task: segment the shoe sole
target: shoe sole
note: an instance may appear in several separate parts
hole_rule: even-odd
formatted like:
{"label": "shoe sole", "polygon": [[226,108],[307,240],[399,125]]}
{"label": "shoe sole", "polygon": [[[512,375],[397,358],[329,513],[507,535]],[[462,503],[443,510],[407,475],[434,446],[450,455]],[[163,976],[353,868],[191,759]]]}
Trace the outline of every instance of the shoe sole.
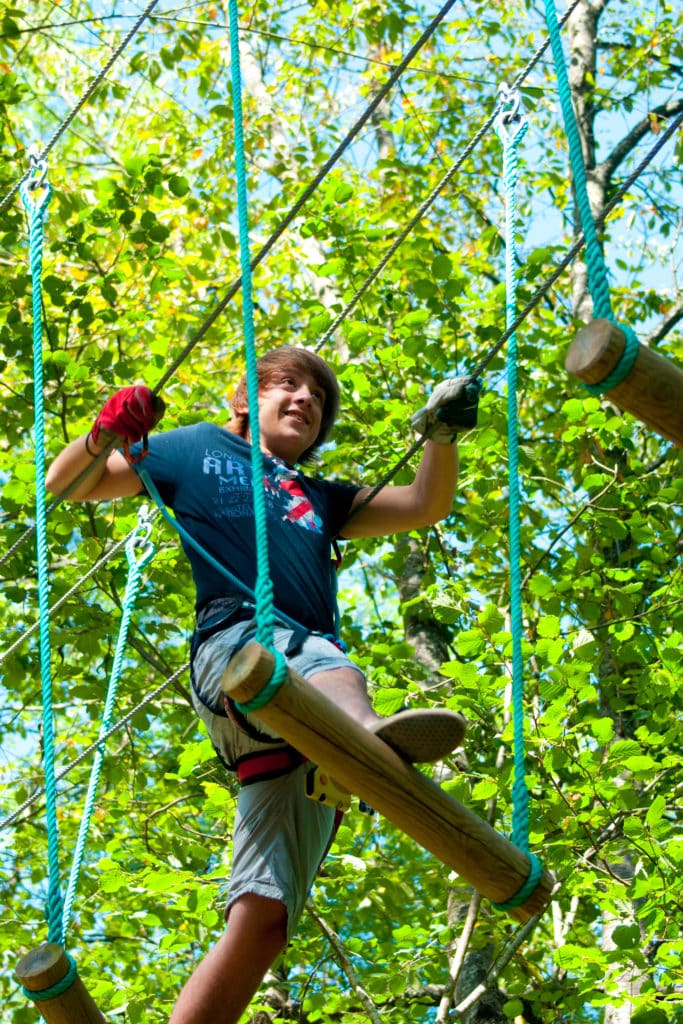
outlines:
{"label": "shoe sole", "polygon": [[462,744],[466,729],[465,720],[460,714],[444,709],[411,709],[386,718],[371,727],[370,731],[384,741],[405,760],[414,763],[433,763],[446,757]]}

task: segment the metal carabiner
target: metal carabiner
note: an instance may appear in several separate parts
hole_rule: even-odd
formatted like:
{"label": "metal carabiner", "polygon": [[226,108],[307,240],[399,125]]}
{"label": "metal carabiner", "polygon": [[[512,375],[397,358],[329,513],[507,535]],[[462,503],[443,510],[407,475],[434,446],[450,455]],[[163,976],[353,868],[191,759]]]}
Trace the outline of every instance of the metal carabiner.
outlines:
{"label": "metal carabiner", "polygon": [[142,566],[146,564],[154,554],[156,549],[151,539],[153,521],[156,511],[149,508],[145,502],[140,508],[138,515],[138,522],[132,533],[126,546],[126,551],[129,563],[133,561],[136,551],[142,549],[138,559],[138,565]]}
{"label": "metal carabiner", "polygon": [[46,183],[48,167],[46,158],[39,158],[40,150],[36,143],[29,148],[28,154],[29,162],[29,175],[31,176],[27,183],[30,191],[46,187]]}
{"label": "metal carabiner", "polygon": [[512,89],[505,83],[501,83],[498,90],[501,107],[500,115],[502,122],[506,125],[520,119],[520,115],[521,97],[518,89]]}
{"label": "metal carabiner", "polygon": [[511,88],[505,83],[501,83],[498,90],[499,98],[499,109],[495,119],[494,127],[497,133],[503,140],[514,141],[525,132],[528,126],[528,120],[524,112],[520,93],[517,88]]}

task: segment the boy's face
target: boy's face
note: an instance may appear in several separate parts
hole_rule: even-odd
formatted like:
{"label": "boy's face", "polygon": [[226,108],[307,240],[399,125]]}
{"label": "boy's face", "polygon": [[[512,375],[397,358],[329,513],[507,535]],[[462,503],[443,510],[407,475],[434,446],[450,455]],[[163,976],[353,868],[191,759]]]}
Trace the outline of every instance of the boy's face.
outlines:
{"label": "boy's face", "polygon": [[266,452],[279,457],[293,464],[316,440],[320,432],[325,396],[324,390],[312,375],[304,371],[284,368],[274,371],[259,394],[259,420],[261,448]]}

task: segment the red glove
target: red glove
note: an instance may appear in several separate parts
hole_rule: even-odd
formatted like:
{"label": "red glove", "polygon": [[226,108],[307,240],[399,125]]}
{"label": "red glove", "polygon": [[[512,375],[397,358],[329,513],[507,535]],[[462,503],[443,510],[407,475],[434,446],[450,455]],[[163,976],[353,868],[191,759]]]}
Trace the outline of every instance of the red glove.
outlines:
{"label": "red glove", "polygon": [[90,432],[93,443],[97,445],[101,431],[120,437],[126,445],[139,441],[147,435],[150,430],[156,426],[164,414],[165,406],[163,400],[143,384],[122,388],[104,404]]}

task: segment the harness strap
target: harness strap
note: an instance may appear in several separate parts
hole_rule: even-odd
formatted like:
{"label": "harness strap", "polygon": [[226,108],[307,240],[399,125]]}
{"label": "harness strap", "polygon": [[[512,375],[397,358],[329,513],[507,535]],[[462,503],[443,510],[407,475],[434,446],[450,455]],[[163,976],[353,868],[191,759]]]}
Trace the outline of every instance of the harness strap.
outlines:
{"label": "harness strap", "polygon": [[285,747],[270,751],[249,753],[239,758],[236,765],[237,774],[240,784],[244,786],[263,781],[277,778],[293,770],[308,760],[292,747]]}

